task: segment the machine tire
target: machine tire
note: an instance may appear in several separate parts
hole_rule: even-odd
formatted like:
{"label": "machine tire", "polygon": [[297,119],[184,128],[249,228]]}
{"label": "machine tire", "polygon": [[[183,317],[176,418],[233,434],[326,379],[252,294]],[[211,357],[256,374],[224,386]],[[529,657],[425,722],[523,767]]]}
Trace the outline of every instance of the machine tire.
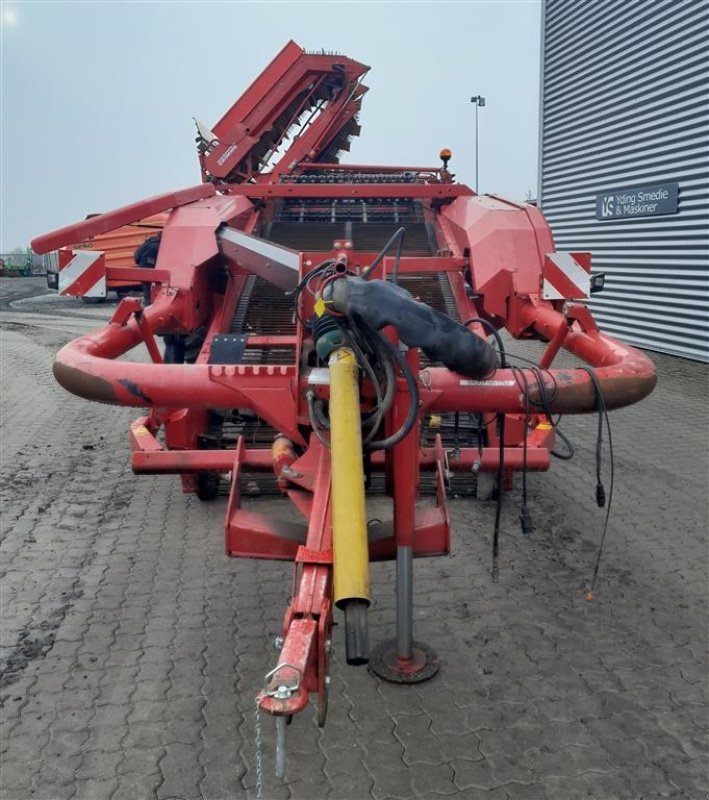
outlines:
{"label": "machine tire", "polygon": [[221,481],[221,477],[219,473],[211,470],[205,470],[197,473],[197,496],[201,501],[206,502],[212,501],[218,497]]}
{"label": "machine tire", "polygon": [[82,296],[80,299],[83,304],[90,305],[97,305],[102,304],[106,302],[106,297],[90,297]]}
{"label": "machine tire", "polygon": [[494,473],[484,472],[478,472],[477,476],[476,491],[476,498],[480,501],[488,501],[493,500],[496,496],[496,476]]}
{"label": "machine tire", "polygon": [[[207,502],[215,500],[219,494],[222,479],[220,473],[212,470],[204,470],[196,473],[196,494],[201,501]],[[210,410],[208,413],[207,436],[215,441],[221,439],[223,424],[223,419],[220,414]]]}

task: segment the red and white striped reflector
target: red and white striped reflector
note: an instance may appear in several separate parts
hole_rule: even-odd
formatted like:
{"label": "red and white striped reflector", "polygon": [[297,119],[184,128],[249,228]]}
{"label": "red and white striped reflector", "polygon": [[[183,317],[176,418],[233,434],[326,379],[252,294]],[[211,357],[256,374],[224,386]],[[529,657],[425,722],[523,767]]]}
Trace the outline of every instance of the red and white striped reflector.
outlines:
{"label": "red and white striped reflector", "polygon": [[542,282],[542,299],[549,300],[567,300],[587,298],[590,294],[591,253],[554,252],[546,255],[543,269]]}
{"label": "red and white striped reflector", "polygon": [[59,258],[58,289],[60,295],[66,296],[89,297],[106,297],[106,278],[105,255],[102,251],[90,251],[59,249]]}

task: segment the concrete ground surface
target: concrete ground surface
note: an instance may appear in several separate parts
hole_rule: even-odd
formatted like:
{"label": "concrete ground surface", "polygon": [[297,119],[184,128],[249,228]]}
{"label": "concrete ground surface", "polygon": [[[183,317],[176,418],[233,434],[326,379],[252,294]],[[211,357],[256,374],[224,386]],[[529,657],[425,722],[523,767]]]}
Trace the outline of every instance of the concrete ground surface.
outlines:
{"label": "concrete ground surface", "polygon": [[[637,406],[611,413],[616,479],[609,533],[594,602],[584,600],[583,588],[592,571],[605,513],[595,506],[595,416],[565,420],[561,426],[577,447],[573,461],[553,461],[550,472],[528,476],[535,534],[523,538],[519,527],[520,481],[504,500],[499,584],[489,578],[494,504],[452,498],[453,555],[415,564],[415,636],[438,650],[443,666],[433,681],[410,687],[391,686],[345,663],[342,625],[335,628],[329,717],[325,729],[317,729],[311,709],[298,716],[289,729],[286,781],[274,777],[274,725],[262,718],[262,798],[393,799],[459,797],[475,800],[562,800],[709,796],[707,670],[707,563],[708,419],[706,366],[655,354],[660,380],[654,395]],[[42,280],[1,279],[2,407],[1,679],[2,725],[0,797],[4,800],[83,798],[90,800],[223,800],[258,796],[255,695],[277,658],[272,645],[288,602],[291,572],[287,564],[230,560],[223,554],[223,501],[205,504],[182,493],[177,478],[132,475],[125,429],[136,411],[91,404],[67,394],[51,378],[51,361],[58,347],[111,313],[112,307],[81,307],[76,301],[37,298]],[[371,638],[376,642],[394,635],[393,565],[374,565]]]}

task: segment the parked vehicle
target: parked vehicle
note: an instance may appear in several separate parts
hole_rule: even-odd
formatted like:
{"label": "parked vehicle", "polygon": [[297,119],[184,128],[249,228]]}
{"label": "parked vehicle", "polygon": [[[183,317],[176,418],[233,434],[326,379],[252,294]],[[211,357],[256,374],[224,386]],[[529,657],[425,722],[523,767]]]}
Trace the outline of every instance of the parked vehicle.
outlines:
{"label": "parked vehicle", "polygon": [[[106,267],[132,269],[136,266],[135,253],[148,239],[161,231],[167,218],[167,214],[161,213],[146,218],[140,221],[123,226],[107,233],[96,235],[61,250],[71,250],[96,251],[105,253]],[[107,291],[113,291],[120,297],[131,292],[142,290],[142,285],[130,279],[121,279],[109,275],[107,282]],[[55,257],[46,261],[47,277],[48,288],[58,290],[59,259]],[[104,298],[81,297],[84,302],[103,302]],[[99,215],[90,213],[86,220]]]}
{"label": "parked vehicle", "polygon": [[28,247],[26,250],[12,253],[5,253],[0,256],[0,276],[7,277],[13,277],[28,276],[32,274],[32,258],[30,249]]}

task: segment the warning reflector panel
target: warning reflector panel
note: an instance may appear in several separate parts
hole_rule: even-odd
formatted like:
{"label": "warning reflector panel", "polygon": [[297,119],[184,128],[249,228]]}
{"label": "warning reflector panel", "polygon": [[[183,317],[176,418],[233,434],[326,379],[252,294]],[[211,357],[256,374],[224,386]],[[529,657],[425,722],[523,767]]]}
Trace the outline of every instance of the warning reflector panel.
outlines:
{"label": "warning reflector panel", "polygon": [[59,294],[63,296],[90,297],[106,298],[106,278],[105,253],[101,251],[89,251],[60,249],[59,254],[59,262],[58,285]]}
{"label": "warning reflector panel", "polygon": [[542,290],[542,299],[549,300],[570,300],[588,298],[590,291],[591,253],[554,252],[546,255],[543,271]]}

